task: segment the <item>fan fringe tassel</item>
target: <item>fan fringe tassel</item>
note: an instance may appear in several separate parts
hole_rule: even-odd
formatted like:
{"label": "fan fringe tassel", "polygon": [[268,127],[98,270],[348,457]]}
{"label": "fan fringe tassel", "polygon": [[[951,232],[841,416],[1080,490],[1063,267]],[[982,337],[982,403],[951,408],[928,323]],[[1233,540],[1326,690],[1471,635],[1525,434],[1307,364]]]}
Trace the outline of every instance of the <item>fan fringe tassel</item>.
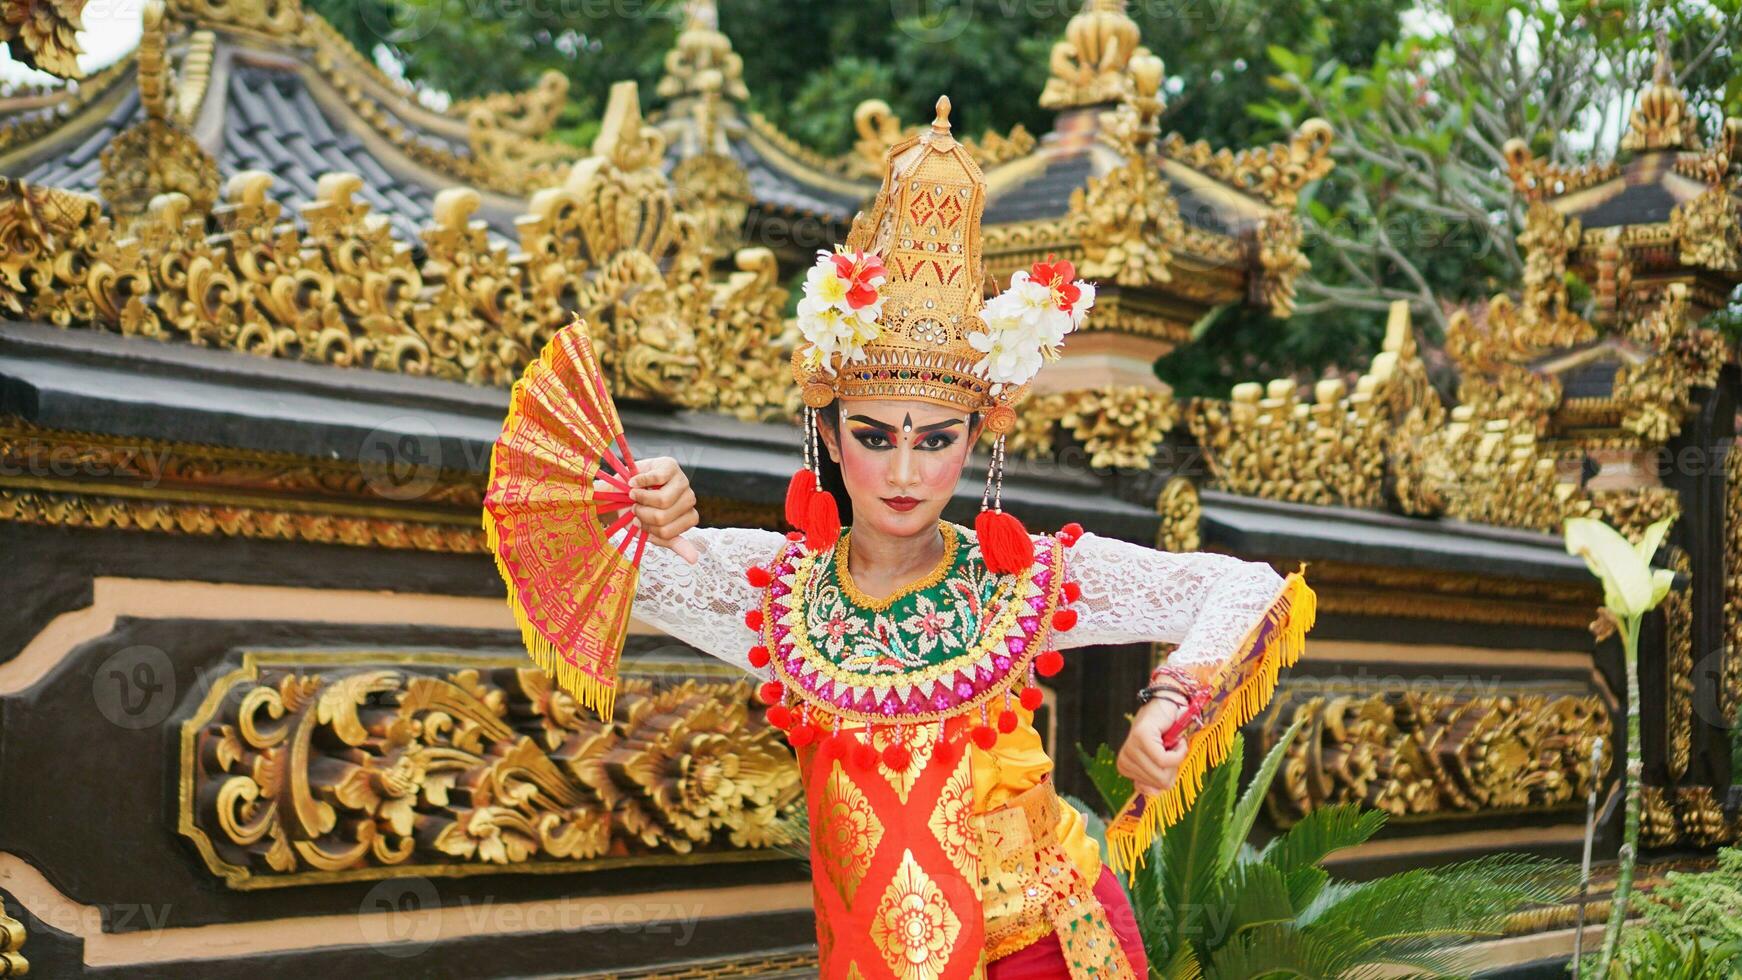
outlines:
{"label": "fan fringe tassel", "polygon": [[1207,770],[1225,759],[1240,727],[1259,713],[1272,697],[1282,668],[1294,665],[1303,651],[1306,633],[1312,628],[1316,614],[1316,595],[1299,572],[1290,574],[1266,616],[1244,649],[1249,651],[1259,635],[1267,636],[1257,664],[1249,668],[1240,656],[1238,669],[1247,672],[1215,719],[1192,739],[1172,786],[1149,800],[1141,816],[1133,820],[1121,814],[1107,830],[1108,855],[1116,870],[1128,877],[1143,865],[1155,837],[1182,817],[1200,792]]}

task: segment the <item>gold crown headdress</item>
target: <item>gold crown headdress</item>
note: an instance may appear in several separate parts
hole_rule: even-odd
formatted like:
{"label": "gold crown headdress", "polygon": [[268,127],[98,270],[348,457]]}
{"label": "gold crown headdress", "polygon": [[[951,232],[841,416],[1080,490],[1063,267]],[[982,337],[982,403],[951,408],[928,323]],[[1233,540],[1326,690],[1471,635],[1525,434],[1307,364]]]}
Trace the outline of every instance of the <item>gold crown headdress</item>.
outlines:
{"label": "gold crown headdress", "polygon": [[[840,530],[833,501],[815,477],[816,442],[814,412],[839,397],[917,400],[985,414],[987,427],[997,435],[983,503],[981,542],[990,566],[1024,567],[1033,554],[1026,532],[1000,509],[1004,435],[1015,425],[1014,409],[1044,361],[1056,357],[1065,334],[1081,325],[1095,297],[1092,285],[1076,280],[1069,262],[1041,263],[1012,277],[1011,288],[987,301],[980,239],[987,184],[979,165],[951,133],[948,97],[941,97],[931,127],[892,146],[887,155],[883,181],[869,214],[857,215],[844,249],[821,253],[806,282],[797,320],[804,339],[793,354],[793,369],[806,405],[806,469],[795,476],[788,495],[787,518],[806,531],[813,548],[828,547]],[[1008,542],[1009,548],[987,548],[987,537]]]}

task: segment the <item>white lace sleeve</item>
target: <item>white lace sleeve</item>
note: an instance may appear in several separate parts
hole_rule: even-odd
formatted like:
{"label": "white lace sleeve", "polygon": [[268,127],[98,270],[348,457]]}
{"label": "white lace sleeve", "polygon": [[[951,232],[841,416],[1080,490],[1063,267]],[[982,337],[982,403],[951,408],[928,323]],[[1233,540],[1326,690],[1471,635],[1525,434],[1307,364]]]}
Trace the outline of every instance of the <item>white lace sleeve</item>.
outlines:
{"label": "white lace sleeve", "polygon": [[690,565],[670,549],[650,546],[644,555],[633,612],[634,617],[702,651],[767,680],[770,668],[752,669],[747,655],[756,638],[743,622],[746,612],[760,601],[760,592],[747,581],[744,570],[754,564],[768,564],[778,553],[785,537],[776,531],[744,528],[698,528],[683,534],[701,552],[698,564]]}
{"label": "white lace sleeve", "polygon": [[1281,591],[1284,579],[1268,565],[1210,553],[1172,554],[1086,532],[1069,552],[1071,575],[1080,584],[1079,621],[1073,630],[1055,635],[1060,648],[1159,641],[1179,644],[1167,661],[1174,664],[1218,663],[1230,657],[1265,616]]}

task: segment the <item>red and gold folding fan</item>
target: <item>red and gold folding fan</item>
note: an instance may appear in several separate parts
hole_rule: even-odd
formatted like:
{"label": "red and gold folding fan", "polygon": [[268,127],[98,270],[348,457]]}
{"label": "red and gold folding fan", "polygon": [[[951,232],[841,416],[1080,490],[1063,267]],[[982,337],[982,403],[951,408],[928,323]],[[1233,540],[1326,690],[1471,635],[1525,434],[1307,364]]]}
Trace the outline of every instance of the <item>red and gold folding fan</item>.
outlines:
{"label": "red and gold folding fan", "polygon": [[[557,332],[513,387],[508,414],[494,447],[483,505],[483,526],[530,656],[570,694],[608,719],[613,711],[618,662],[626,634],[647,535],[633,524],[628,480],[638,472],[583,321],[578,319]],[[599,480],[610,489],[595,489]]]}

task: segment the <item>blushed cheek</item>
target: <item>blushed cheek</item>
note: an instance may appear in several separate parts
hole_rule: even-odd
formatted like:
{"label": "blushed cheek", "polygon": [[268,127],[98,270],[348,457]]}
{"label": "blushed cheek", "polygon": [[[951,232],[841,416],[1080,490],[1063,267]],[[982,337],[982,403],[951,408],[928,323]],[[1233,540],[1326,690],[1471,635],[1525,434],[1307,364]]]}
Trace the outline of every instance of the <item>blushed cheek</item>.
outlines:
{"label": "blushed cheek", "polygon": [[855,440],[844,439],[841,446],[843,480],[850,491],[861,490],[875,494],[886,484],[886,454],[875,453],[858,444]]}

